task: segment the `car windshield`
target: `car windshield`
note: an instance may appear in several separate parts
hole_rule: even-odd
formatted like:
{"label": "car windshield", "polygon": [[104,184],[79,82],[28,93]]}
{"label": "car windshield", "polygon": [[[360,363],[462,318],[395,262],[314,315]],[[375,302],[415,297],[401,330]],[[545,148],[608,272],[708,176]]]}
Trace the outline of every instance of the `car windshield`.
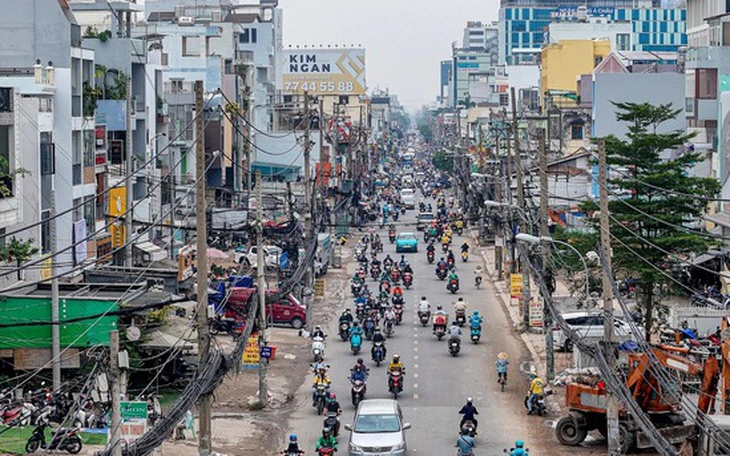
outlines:
{"label": "car windshield", "polygon": [[415,235],[412,233],[400,233],[398,237],[399,240],[415,240],[417,239]]}
{"label": "car windshield", "polygon": [[430,220],[434,218],[434,216],[435,215],[431,214],[424,213],[419,215],[419,219],[424,220]]}
{"label": "car windshield", "polygon": [[357,417],[354,428],[354,432],[361,433],[378,433],[399,432],[401,429],[397,415],[389,414],[370,414],[368,415],[361,415]]}

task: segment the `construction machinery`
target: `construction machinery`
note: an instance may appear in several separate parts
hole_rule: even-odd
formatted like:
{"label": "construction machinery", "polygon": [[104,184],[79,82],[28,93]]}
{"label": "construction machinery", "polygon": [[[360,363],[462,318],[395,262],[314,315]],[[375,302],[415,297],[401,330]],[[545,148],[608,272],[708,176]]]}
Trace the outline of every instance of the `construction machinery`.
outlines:
{"label": "construction machinery", "polygon": [[[713,409],[720,371],[718,359],[710,355],[702,365],[680,354],[670,353],[675,350],[670,346],[652,347],[649,354],[635,352],[628,355],[628,374],[626,378],[626,386],[631,392],[635,400],[647,414],[654,425],[670,444],[681,444],[687,440],[697,438],[696,429],[693,423],[688,423],[679,406],[679,400],[681,393],[681,381],[689,377],[701,377],[698,408],[704,414]],[[606,386],[601,380],[593,384],[570,383],[566,389],[566,403],[569,413],[558,421],[556,428],[556,436],[563,445],[578,446],[586,437],[588,432],[595,429],[605,436],[607,432],[606,411]],[[652,444],[630,413],[624,407],[619,413],[620,444],[622,453],[628,452],[635,448],[651,448]],[[663,366],[677,372],[675,387],[669,392],[655,376],[651,367],[652,357]]]}

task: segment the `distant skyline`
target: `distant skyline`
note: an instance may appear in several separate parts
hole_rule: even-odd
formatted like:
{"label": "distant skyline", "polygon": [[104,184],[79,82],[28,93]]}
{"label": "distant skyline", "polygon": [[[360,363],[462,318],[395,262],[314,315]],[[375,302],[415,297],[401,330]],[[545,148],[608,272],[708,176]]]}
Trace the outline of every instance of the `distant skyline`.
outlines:
{"label": "distant skyline", "polygon": [[499,1],[469,0],[368,0],[279,0],[279,6],[283,11],[283,29],[284,45],[316,47],[360,45],[366,49],[366,74],[368,89],[389,89],[390,93],[397,95],[402,104],[412,111],[423,105],[434,102],[439,92],[440,61],[451,57],[451,42],[462,42],[463,29],[468,21],[497,21]]}

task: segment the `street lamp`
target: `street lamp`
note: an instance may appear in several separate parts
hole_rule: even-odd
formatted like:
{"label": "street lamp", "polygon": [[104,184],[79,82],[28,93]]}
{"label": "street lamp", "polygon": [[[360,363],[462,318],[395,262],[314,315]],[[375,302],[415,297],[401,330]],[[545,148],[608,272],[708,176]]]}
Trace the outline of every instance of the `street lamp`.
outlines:
{"label": "street lamp", "polygon": [[542,236],[538,237],[524,233],[518,233],[516,236],[516,240],[532,244],[551,243],[568,247],[576,254],[583,264],[585,272],[585,294],[587,300],[589,297],[589,269],[584,257],[577,249],[567,242],[561,241],[548,236]]}

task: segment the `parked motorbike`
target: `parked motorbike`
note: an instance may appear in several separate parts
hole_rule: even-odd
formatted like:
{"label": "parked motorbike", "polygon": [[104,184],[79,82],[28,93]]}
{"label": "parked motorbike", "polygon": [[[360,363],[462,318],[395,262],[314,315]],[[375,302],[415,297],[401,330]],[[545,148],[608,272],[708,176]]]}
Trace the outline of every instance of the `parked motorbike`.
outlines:
{"label": "parked motorbike", "polygon": [[70,429],[60,428],[53,433],[50,442],[46,442],[45,430],[49,425],[48,421],[44,421],[36,426],[26,444],[25,449],[26,453],[33,453],[39,449],[67,451],[72,454],[77,454],[83,449],[83,442],[80,436],[80,429],[76,428]]}
{"label": "parked motorbike", "polygon": [[460,350],[460,343],[459,339],[453,339],[449,340],[449,353],[453,356],[457,356]]}
{"label": "parked motorbike", "polygon": [[222,332],[230,335],[235,338],[239,335],[236,332],[236,323],[235,319],[231,318],[226,318],[219,314],[214,317],[209,319],[209,333],[215,336]]}
{"label": "parked motorbike", "polygon": [[311,350],[314,361],[318,362],[324,359],[325,353],[325,347],[324,338],[318,336],[313,338]]}

